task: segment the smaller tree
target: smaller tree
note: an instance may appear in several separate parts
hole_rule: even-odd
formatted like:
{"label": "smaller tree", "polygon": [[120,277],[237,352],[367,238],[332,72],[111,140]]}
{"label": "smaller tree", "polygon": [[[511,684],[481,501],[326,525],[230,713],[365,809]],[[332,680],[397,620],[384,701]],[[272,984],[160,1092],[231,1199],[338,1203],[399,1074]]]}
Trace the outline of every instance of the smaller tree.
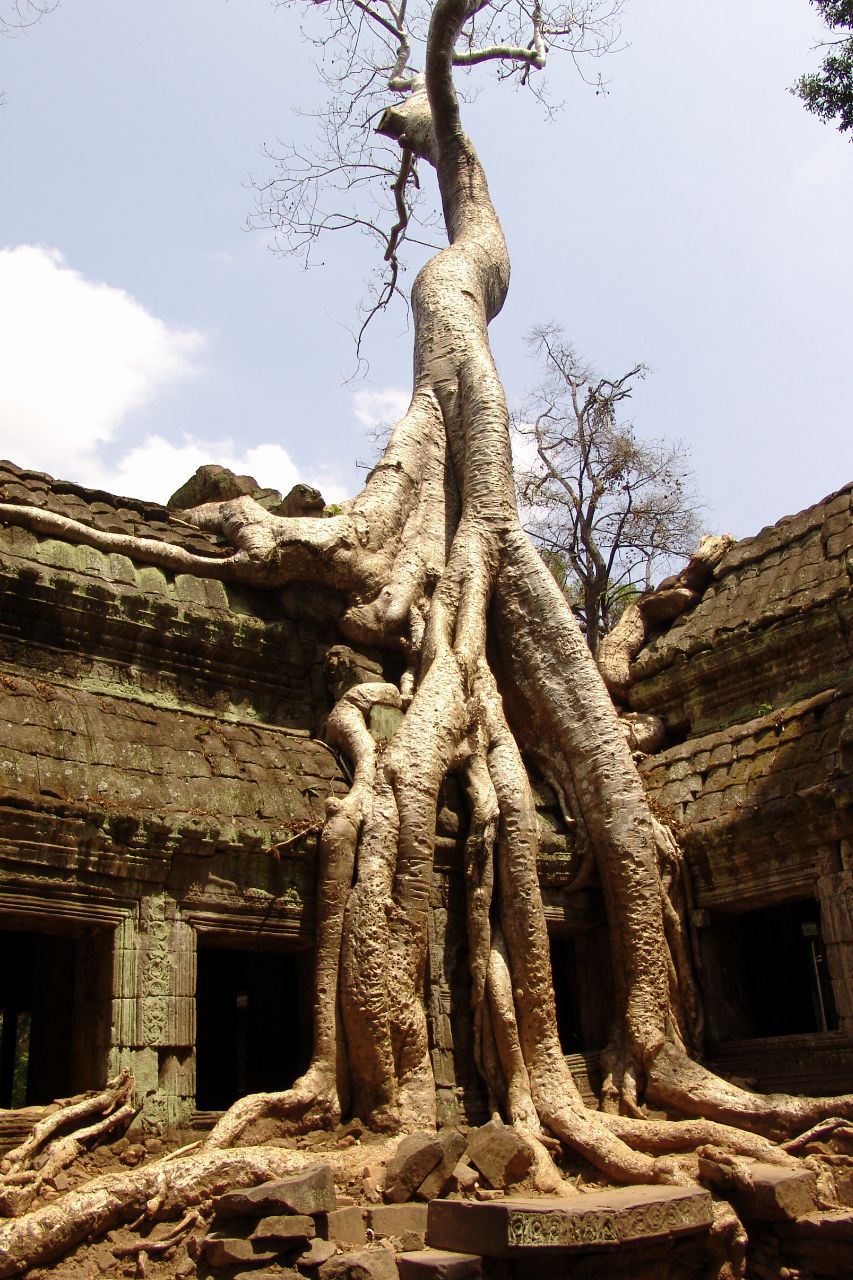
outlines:
{"label": "smaller tree", "polygon": [[810,0],[818,10],[833,37],[821,43],[819,47],[828,50],[819,71],[803,75],[793,87],[792,91],[803,100],[808,110],[827,122],[837,121],[838,131],[843,132],[853,129],[853,0]]}
{"label": "smaller tree", "polygon": [[644,377],[647,369],[639,364],[617,379],[604,378],[581,360],[559,326],[551,324],[534,329],[527,340],[544,365],[544,377],[522,412],[514,414],[514,433],[529,446],[517,448],[516,480],[524,521],[582,625],[593,654],[628,602],[650,587],[663,570],[669,571],[673,560],[689,557],[699,538],[698,504],[686,447],[680,441],[638,440],[632,423],[618,420],[619,406],[631,396],[636,381]]}

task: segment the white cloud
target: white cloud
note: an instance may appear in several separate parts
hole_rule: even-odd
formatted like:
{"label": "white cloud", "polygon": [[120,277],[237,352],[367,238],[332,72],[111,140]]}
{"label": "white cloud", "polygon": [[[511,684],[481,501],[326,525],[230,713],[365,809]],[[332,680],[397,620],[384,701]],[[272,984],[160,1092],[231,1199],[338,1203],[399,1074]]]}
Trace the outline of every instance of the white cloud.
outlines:
{"label": "white cloud", "polygon": [[152,433],[117,457],[114,443],[130,414],[174,382],[197,375],[205,337],[196,331],[170,327],[124,290],[87,279],[66,264],[60,252],[42,246],[23,245],[0,251],[0,454],[21,465],[113,493],[164,501],[203,464],[214,462],[257,478],[260,485],[286,492],[301,478],[317,486],[330,502],[346,497],[343,482],[327,467],[315,477],[300,476],[286,449],[274,442],[238,447],[232,438],[216,440],[185,434],[177,443]]}
{"label": "white cloud", "polygon": [[98,455],[116,434],[126,417],[170,384],[195,374],[204,339],[199,332],[170,327],[122,289],[90,280],[66,265],[60,252],[42,246],[24,245],[0,251],[0,450],[18,463],[95,484],[100,467]]}
{"label": "white cloud", "polygon": [[300,480],[317,487],[328,502],[341,502],[348,494],[340,478],[331,469],[307,474],[300,472],[286,450],[277,443],[263,443],[240,450],[232,438],[213,440],[186,434],[176,443],[153,433],[127,451],[113,465],[91,459],[80,482],[116,494],[164,502],[203,464],[216,463],[242,475],[246,474],[255,478],[261,487],[278,489],[284,495]]}
{"label": "white cloud", "polygon": [[385,424],[394,425],[407,411],[411,397],[410,391],[394,386],[372,390],[362,389],[352,393],[353,413],[360,425],[367,429],[372,429]]}

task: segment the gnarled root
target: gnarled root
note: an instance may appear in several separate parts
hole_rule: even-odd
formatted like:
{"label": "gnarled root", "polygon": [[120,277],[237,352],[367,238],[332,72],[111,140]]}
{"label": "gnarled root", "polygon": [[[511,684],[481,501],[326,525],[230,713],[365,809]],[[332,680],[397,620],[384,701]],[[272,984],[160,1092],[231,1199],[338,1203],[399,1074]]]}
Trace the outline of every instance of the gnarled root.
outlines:
{"label": "gnarled root", "polygon": [[0,1163],[0,1216],[14,1217],[26,1211],[45,1186],[50,1184],[62,1170],[70,1166],[82,1151],[94,1146],[101,1140],[123,1130],[135,1115],[136,1109],[129,1100],[134,1081],[126,1070],[100,1091],[94,1091],[60,1104],[35,1125],[30,1137],[8,1153]]}
{"label": "gnarled root", "polygon": [[834,1097],[812,1097],[781,1094],[758,1094],[742,1089],[718,1076],[690,1058],[680,1046],[668,1041],[658,1052],[648,1066],[646,1097],[654,1104],[752,1132],[777,1142],[787,1139],[829,1117],[853,1118],[853,1095]]}

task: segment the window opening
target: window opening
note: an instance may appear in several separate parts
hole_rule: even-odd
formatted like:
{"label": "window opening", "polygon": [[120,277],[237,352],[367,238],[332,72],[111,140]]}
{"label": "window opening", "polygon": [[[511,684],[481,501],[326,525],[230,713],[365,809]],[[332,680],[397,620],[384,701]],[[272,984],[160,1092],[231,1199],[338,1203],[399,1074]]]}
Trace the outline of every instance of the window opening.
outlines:
{"label": "window opening", "polygon": [[811,898],[743,913],[710,912],[710,928],[699,933],[704,960],[706,1005],[711,1039],[718,1042],[740,1039],[835,1031],[838,1021],[820,925],[819,904]]}

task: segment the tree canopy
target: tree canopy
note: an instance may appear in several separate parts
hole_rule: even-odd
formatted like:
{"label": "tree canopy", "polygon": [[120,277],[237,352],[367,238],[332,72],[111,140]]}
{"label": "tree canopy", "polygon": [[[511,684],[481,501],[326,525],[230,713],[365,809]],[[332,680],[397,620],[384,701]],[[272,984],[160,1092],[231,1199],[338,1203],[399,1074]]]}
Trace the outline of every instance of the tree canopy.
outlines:
{"label": "tree canopy", "polygon": [[805,74],[798,80],[793,90],[804,102],[807,109],[829,124],[835,122],[840,133],[853,129],[853,0],[810,0],[820,13],[831,36],[819,46],[826,51],[820,70]]}

